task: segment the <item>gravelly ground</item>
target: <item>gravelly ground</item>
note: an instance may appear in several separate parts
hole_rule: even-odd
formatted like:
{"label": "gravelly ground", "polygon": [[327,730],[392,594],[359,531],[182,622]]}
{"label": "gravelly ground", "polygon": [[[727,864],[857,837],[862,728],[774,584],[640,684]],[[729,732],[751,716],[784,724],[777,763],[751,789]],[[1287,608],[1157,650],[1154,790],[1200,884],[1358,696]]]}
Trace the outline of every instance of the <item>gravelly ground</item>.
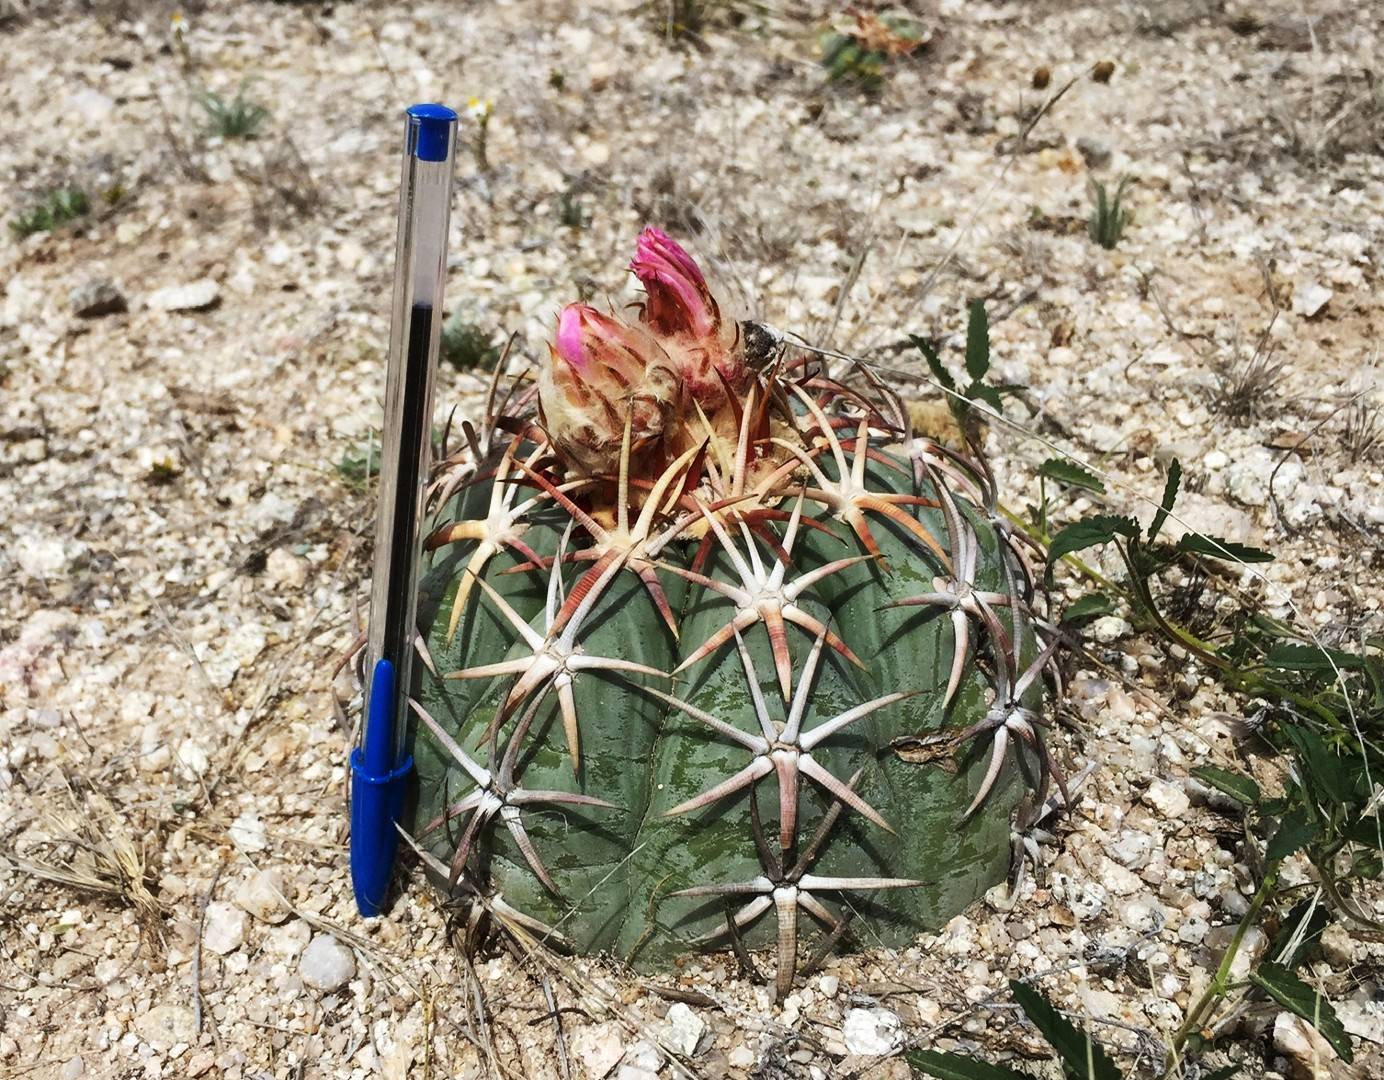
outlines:
{"label": "gravelly ground", "polygon": [[[557,305],[577,296],[632,297],[623,268],[640,225],[662,223],[713,264],[742,311],[900,369],[899,384],[925,400],[905,334],[960,329],[967,298],[990,297],[1000,375],[1028,387],[1039,414],[1023,422],[1111,473],[1110,510],[1144,513],[1171,455],[1190,470],[1183,515],[1194,528],[1274,549],[1269,603],[1330,635],[1380,626],[1384,454],[1351,434],[1379,412],[1384,105],[1364,77],[1384,43],[1381,13],[1357,4],[943,4],[925,17],[937,38],[921,59],[900,65],[879,99],[824,88],[812,52],[825,7],[775,4],[708,28],[700,47],[661,40],[656,18],[630,4],[517,0],[487,5],[209,3],[192,7],[177,37],[164,4],[90,5],[97,13],[0,4],[0,178],[13,213],[58,183],[84,187],[94,211],[74,228],[0,243],[0,537],[0,790],[6,863],[0,867],[0,1071],[28,1076],[562,1075],[542,975],[563,1007],[572,1076],[907,1076],[900,1059],[856,1054],[870,1009],[887,1010],[914,1042],[1031,1055],[1039,1045],[1004,1006],[1006,978],[1031,975],[1147,1075],[1253,889],[1226,836],[1235,826],[1185,778],[1190,762],[1232,760],[1228,699],[1112,620],[1097,649],[1114,671],[1077,671],[1066,761],[1098,766],[1010,913],[1001,893],[911,950],[842,958],[777,1007],[719,956],[694,961],[659,985],[698,993],[690,1011],[606,962],[578,961],[558,972],[497,952],[467,966],[432,895],[417,881],[387,919],[368,926],[354,914],[345,868],[344,733],[331,717],[328,671],[351,637],[368,557],[369,497],[336,467],[376,425],[391,273],[399,106],[417,99],[492,99],[486,171],[461,161],[447,295],[474,322],[517,333],[521,354],[537,358]],[[1339,936],[1314,970],[1357,1038],[1357,1075],[1384,1070],[1379,946]],[[1088,177],[1133,174],[1134,225],[1113,253],[1084,237]],[[204,136],[196,95],[242,86],[271,113],[258,140],[226,143]],[[1013,502],[1023,504],[1047,447],[997,425],[989,445]],[[1312,1068],[1272,1039],[1273,1013],[1245,1018],[1236,1051],[1255,1073]],[[1011,160],[1006,153],[1043,95],[1029,85],[1038,66],[1075,83]],[[147,872],[119,896],[93,891],[95,856],[72,836]],[[92,319],[74,315],[73,288],[110,279],[129,311]],[[1232,383],[1260,342],[1287,364],[1274,385],[1245,391]],[[314,933],[313,966],[354,965],[354,975],[329,993],[304,985],[302,955]],[[208,279],[217,299],[210,309],[183,312],[165,290]],[[448,371],[439,401],[474,408],[480,381]],[[1105,58],[1117,64],[1109,86],[1078,76]],[[677,1066],[666,1055],[689,1030],[697,1047]],[[1238,411],[1213,407],[1226,378]],[[1284,451],[1295,432],[1311,435],[1305,454]]]}

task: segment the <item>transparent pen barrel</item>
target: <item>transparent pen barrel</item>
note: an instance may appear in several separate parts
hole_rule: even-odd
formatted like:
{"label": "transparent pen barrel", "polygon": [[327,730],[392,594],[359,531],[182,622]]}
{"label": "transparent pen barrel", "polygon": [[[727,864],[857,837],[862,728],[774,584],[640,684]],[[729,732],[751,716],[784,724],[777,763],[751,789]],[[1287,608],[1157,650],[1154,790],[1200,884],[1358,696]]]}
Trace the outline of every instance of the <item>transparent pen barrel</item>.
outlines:
{"label": "transparent pen barrel", "polygon": [[445,160],[423,160],[414,153],[418,136],[416,122],[409,123],[401,192],[389,361],[384,400],[385,415],[368,642],[369,671],[383,657],[395,665],[400,713],[395,719],[396,753],[405,728],[403,713],[409,691],[417,608],[417,566],[420,554],[424,488],[428,477],[434,373],[441,329],[446,240],[450,213],[454,130],[448,134]]}

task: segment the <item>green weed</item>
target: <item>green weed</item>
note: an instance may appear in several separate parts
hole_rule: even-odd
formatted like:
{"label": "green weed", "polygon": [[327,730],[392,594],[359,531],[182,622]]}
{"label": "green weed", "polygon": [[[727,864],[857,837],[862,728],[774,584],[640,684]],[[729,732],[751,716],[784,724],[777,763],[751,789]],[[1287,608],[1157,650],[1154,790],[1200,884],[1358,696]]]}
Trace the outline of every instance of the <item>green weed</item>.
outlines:
{"label": "green weed", "polygon": [[10,221],[9,228],[17,240],[40,232],[50,232],[62,225],[85,215],[89,212],[89,202],[85,193],[78,189],[64,188],[50,191],[41,203],[27,211],[21,213]]}
{"label": "green weed", "polygon": [[199,97],[198,102],[209,118],[208,133],[227,139],[250,139],[256,137],[269,114],[268,108],[248,100],[243,86],[229,102],[213,92],[206,92]]}
{"label": "green weed", "polygon": [[1133,182],[1133,177],[1127,175],[1120,180],[1111,198],[1104,183],[1093,178],[1090,182],[1093,207],[1088,223],[1088,235],[1103,248],[1110,250],[1117,246],[1132,218],[1131,214],[1123,205],[1123,198],[1128,188]]}

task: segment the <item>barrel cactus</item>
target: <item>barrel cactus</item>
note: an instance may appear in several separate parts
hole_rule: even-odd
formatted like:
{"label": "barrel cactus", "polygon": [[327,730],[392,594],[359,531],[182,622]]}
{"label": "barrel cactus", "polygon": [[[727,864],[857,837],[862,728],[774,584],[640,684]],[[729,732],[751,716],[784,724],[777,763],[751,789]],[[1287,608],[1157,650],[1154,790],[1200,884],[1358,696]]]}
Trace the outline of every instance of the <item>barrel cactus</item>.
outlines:
{"label": "barrel cactus", "polygon": [[867,367],[789,347],[782,333],[725,317],[696,262],[663,232],[643,231],[631,269],[646,294],[629,319],[577,303],[561,310],[546,366],[494,392],[482,423],[464,425],[466,445],[434,471],[420,617],[429,665],[418,667],[410,738],[417,778],[405,825],[441,887],[580,952],[608,952],[650,969],[705,947],[776,947],[777,991],[843,941],[897,944],[961,911],[1007,873],[1012,812],[1022,793],[1058,775],[1039,731],[1038,697],[1055,638],[1029,610],[1033,579],[1022,543],[997,512],[993,479],[982,459],[910,436],[903,404]]}

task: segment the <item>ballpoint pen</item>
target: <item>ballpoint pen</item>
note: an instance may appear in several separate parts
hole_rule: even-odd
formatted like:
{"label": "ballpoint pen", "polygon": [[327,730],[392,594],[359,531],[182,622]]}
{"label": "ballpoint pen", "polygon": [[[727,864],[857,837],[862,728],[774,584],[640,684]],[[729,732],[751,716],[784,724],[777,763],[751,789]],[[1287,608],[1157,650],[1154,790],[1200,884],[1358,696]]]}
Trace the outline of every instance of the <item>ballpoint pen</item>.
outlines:
{"label": "ballpoint pen", "polygon": [[423,492],[429,463],[433,381],[437,361],[457,115],[442,105],[422,104],[408,109],[400,196],[394,300],[385,394],[385,417],[367,651],[365,710],[359,745],[352,750],[350,859],[354,892],[360,914],[369,917],[381,913],[391,876],[397,843],[396,822],[412,760],[402,754],[416,628],[417,586]]}

